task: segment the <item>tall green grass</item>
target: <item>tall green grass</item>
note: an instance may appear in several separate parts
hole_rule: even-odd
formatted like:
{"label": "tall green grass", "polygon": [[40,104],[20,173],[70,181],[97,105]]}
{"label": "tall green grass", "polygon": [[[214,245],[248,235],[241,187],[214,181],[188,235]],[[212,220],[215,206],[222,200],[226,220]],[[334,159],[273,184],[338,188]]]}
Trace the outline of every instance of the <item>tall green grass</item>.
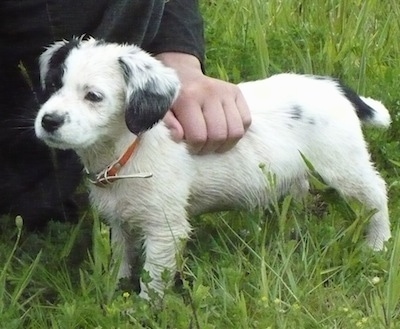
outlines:
{"label": "tall green grass", "polygon": [[370,215],[357,203],[343,201],[333,192],[317,186],[306,200],[299,202],[289,197],[275,202],[267,212],[212,214],[193,219],[194,235],[180,259],[181,286],[168,292],[162,302],[152,305],[139,299],[134,293],[118,289],[116,277],[117,265],[111,261],[108,228],[100,222],[95,213],[86,213],[78,225],[52,223],[43,234],[29,234],[14,225],[14,219],[2,218],[2,235],[0,256],[0,328],[292,328],[400,328],[400,239],[398,218],[400,211],[399,168],[399,99],[398,82],[400,74],[400,4],[396,1],[368,1],[220,0],[201,0],[206,25],[207,49],[206,69],[209,75],[235,82],[259,78],[279,72],[311,73],[338,77],[360,92],[382,100],[391,110],[393,123],[388,132],[366,131],[374,161],[388,182],[394,238],[388,243],[386,252],[374,253],[363,245],[363,233]]}

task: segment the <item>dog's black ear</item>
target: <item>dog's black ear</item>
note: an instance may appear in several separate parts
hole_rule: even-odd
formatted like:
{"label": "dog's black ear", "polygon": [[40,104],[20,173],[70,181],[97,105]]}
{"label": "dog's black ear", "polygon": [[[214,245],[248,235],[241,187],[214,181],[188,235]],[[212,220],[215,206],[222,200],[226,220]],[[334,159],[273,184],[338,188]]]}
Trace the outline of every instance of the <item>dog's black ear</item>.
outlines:
{"label": "dog's black ear", "polygon": [[171,69],[166,67],[160,62],[139,48],[134,46],[129,46],[129,50],[127,54],[119,58],[119,62],[127,84],[125,118],[128,129],[133,133],[137,135],[149,129],[164,117],[166,113],[170,108],[178,93],[180,85],[179,80],[175,72]]}

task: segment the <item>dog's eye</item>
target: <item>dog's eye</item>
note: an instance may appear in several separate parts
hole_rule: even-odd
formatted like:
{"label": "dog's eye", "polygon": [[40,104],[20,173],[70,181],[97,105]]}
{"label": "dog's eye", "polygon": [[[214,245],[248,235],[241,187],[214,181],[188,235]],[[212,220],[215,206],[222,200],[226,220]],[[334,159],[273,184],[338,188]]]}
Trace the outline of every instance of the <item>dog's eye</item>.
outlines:
{"label": "dog's eye", "polygon": [[85,95],[85,99],[91,102],[99,102],[103,100],[103,95],[97,92],[90,91]]}

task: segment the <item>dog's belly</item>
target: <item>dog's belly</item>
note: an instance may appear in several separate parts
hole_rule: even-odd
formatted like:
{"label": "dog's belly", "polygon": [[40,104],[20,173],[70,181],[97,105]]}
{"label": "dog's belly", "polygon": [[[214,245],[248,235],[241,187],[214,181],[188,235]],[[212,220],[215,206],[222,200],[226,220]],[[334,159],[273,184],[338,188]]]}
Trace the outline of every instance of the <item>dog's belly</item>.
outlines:
{"label": "dog's belly", "polygon": [[191,184],[188,211],[189,215],[196,215],[209,212],[240,209],[251,210],[257,207],[265,208],[274,200],[281,198],[294,188],[295,192],[305,190],[306,168],[296,144],[292,139],[284,141],[283,138],[278,138],[279,134],[274,133],[274,126],[270,129],[263,129],[256,120],[243,139],[237,144],[235,148],[221,155],[216,154],[204,155],[195,157],[195,174]]}
{"label": "dog's belly", "polygon": [[[212,161],[203,164],[202,169],[194,180],[190,191],[189,204],[187,210],[189,215],[197,215],[210,212],[230,210],[251,210],[257,207],[265,208],[269,205],[272,199],[278,198],[287,193],[294,182],[292,177],[288,179],[283,179],[278,182],[271,183],[267,174],[261,170],[258,163],[237,163],[232,165],[228,173],[220,170],[213,173],[211,169],[213,165]],[[235,167],[240,166],[241,170]]]}
{"label": "dog's belly", "polygon": [[265,207],[269,202],[265,187],[255,187],[237,190],[229,189],[229,191],[223,190],[212,190],[194,191],[190,196],[188,209],[187,209],[189,216],[194,216],[206,213],[230,210],[242,210],[246,209],[251,210],[258,206]]}

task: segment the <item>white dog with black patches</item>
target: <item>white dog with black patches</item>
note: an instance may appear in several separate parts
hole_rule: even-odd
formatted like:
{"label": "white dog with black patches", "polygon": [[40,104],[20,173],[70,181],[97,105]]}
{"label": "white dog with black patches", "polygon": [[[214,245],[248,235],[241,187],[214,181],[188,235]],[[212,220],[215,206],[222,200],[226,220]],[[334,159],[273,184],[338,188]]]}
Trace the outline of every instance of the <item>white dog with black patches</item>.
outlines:
{"label": "white dog with black patches", "polygon": [[[385,182],[373,167],[361,129],[360,121],[387,127],[391,121],[387,109],[378,101],[360,96],[333,79],[292,74],[281,74],[262,80],[243,83],[239,86],[251,110],[253,123],[245,135],[234,148],[222,154],[192,155],[184,144],[172,141],[168,130],[161,120],[179,92],[180,83],[174,72],[136,46],[104,43],[93,39],[56,42],[44,52],[40,59],[42,87],[49,97],[39,111],[35,123],[36,136],[52,147],[75,150],[82,160],[91,180],[91,201],[111,225],[113,244],[122,247],[123,255],[119,277],[129,277],[135,252],[143,247],[145,258],[144,267],[153,279],[149,285],[141,284],[141,296],[147,297],[149,287],[162,295],[165,285],[160,275],[165,269],[176,271],[176,256],[182,245],[179,241],[188,239],[191,229],[188,219],[193,215],[224,209],[249,209],[268,206],[271,195],[281,196],[293,190],[306,192],[308,188],[308,169],[303,156],[308,160],[328,185],[336,189],[345,197],[358,199],[367,209],[375,210],[367,231],[367,243],[374,249],[382,249],[390,234]],[[275,177],[276,182],[270,187],[260,164]]]}

